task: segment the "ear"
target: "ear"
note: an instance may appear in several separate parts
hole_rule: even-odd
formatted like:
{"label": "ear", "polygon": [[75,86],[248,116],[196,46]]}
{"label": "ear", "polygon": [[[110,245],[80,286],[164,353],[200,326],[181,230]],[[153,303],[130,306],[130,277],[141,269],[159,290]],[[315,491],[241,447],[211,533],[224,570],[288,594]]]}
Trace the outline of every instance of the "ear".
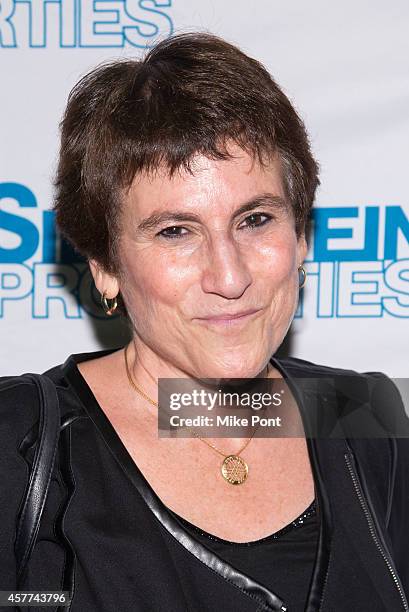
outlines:
{"label": "ear", "polygon": [[106,299],[112,299],[118,295],[119,291],[119,284],[116,276],[113,275],[104,270],[99,263],[92,259],[88,262],[96,286],[101,295],[105,294]]}
{"label": "ear", "polygon": [[308,246],[306,240],[305,235],[303,232],[298,239],[297,248],[297,257],[298,265],[302,265],[307,255],[308,251]]}

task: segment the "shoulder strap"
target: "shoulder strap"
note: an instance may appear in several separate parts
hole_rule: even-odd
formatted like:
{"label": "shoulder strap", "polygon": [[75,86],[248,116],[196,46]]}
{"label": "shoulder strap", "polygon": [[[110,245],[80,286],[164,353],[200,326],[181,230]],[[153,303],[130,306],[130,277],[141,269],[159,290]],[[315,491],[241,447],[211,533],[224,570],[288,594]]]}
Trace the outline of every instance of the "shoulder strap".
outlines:
{"label": "shoulder strap", "polygon": [[60,428],[60,413],[59,402],[56,388],[51,379],[44,375],[28,373],[24,375],[36,384],[39,395],[39,414],[38,437],[34,458],[25,494],[25,498],[19,514],[14,546],[17,565],[17,584],[18,588],[25,573],[29,558],[36,540],[52,474],[56,453]]}

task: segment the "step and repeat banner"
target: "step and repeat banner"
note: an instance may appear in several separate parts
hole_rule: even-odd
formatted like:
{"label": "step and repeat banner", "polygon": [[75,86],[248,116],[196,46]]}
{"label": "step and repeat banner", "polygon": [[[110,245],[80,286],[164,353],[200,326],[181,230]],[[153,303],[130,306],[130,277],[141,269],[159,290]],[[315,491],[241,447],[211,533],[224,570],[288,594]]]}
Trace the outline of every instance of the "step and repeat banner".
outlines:
{"label": "step and repeat banner", "polygon": [[283,349],[304,359],[362,371],[380,370],[394,377],[407,377],[409,362],[409,86],[409,2],[400,0],[391,2],[348,0],[341,3],[252,0],[0,0],[1,137],[0,153],[0,375],[43,370],[64,360],[70,354],[123,345],[129,335],[123,323],[104,317],[85,262],[76,260],[69,246],[60,240],[50,209],[53,195],[52,184],[58,148],[58,126],[70,89],[83,74],[98,63],[117,57],[138,57],[157,40],[177,32],[197,30],[213,32],[240,46],[244,51],[262,61],[289,96],[306,123],[315,154],[321,166],[321,186],[317,194],[307,267],[308,277],[291,331]]}

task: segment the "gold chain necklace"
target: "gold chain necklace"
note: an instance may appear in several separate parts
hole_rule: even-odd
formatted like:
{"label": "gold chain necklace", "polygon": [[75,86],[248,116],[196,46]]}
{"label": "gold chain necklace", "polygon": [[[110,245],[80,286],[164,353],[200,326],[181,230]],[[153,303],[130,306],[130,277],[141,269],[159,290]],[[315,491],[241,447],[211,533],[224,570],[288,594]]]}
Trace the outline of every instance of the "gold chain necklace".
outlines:
{"label": "gold chain necklace", "polygon": [[[244,461],[240,455],[245,449],[253,438],[259,426],[259,424],[254,430],[251,436],[237,453],[228,455],[217,448],[215,446],[199,436],[189,427],[187,427],[193,434],[196,437],[218,453],[224,457],[224,459],[221,465],[221,473],[224,479],[229,483],[234,485],[241,484],[246,480],[249,472],[249,467],[246,461]],[[129,346],[128,344],[124,351],[126,372],[130,385],[143,397],[153,405],[158,408],[159,404],[153,400],[135,383],[129,366],[127,353]],[[267,367],[267,375],[268,377],[270,363]]]}

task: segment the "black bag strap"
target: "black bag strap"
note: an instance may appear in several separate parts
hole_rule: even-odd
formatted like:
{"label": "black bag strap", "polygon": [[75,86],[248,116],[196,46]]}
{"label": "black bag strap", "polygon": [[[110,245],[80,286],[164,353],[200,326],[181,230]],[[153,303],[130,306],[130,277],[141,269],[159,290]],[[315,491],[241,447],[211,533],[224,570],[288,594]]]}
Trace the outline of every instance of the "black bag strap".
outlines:
{"label": "black bag strap", "polygon": [[45,504],[54,465],[60,429],[60,407],[56,388],[51,379],[44,375],[28,373],[23,375],[35,383],[39,394],[39,414],[38,437],[34,458],[25,494],[25,498],[19,514],[14,545],[17,567],[17,587],[18,589],[26,571],[28,562],[38,534],[42,514]]}

